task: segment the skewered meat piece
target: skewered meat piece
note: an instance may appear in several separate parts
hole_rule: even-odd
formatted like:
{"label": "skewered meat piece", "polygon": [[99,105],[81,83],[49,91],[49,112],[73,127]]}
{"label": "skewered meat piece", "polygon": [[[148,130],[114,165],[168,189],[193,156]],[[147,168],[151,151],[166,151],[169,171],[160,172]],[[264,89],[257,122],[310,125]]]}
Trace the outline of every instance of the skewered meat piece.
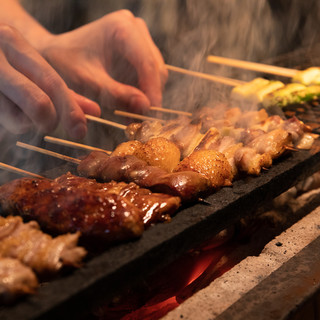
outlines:
{"label": "skewered meat piece", "polygon": [[136,140],[130,140],[119,144],[112,153],[112,156],[117,156],[134,155],[138,149],[140,149],[143,145],[144,144],[140,141]]}
{"label": "skewered meat piece", "polygon": [[31,221],[27,223],[23,223],[21,217],[16,217],[10,216],[6,218],[0,216],[0,256],[17,259],[34,270],[38,274],[50,274],[55,273],[60,270],[63,266],[69,266],[78,267],[86,253],[86,249],[76,246],[79,238],[79,233],[62,235],[52,239],[50,235],[43,233],[39,228],[37,221]]}
{"label": "skewered meat piece", "polygon": [[251,128],[243,130],[238,138],[238,139],[243,145],[247,145],[252,141],[258,137],[266,133],[265,132],[265,131],[261,130],[263,129],[258,129]]}
{"label": "skewered meat piece", "polygon": [[134,155],[138,158],[145,161],[149,166],[154,166],[165,169],[168,172],[172,172],[174,168],[179,164],[181,155],[180,151],[176,144],[163,137],[157,137],[149,140],[140,148],[136,151]]}
{"label": "skewered meat piece", "polygon": [[157,138],[152,138],[145,143],[141,143],[140,141],[134,140],[121,143],[111,154],[113,156],[118,156],[133,155],[142,160],[146,161],[147,165],[154,166],[165,169],[168,172],[172,172],[173,170],[178,164],[180,160],[180,151],[178,147],[171,141],[165,138],[161,137],[155,137]]}
{"label": "skewered meat piece", "polygon": [[181,122],[180,125],[180,129],[176,133],[169,137],[169,139],[175,143],[179,148],[181,152],[182,158],[184,158],[188,155],[190,151],[188,148],[194,139],[200,131],[201,127],[201,122],[195,122],[191,121],[193,122],[182,124]]}
{"label": "skewered meat piece", "polygon": [[262,168],[269,168],[272,164],[272,156],[268,153],[258,154],[255,149],[247,147],[241,147],[236,149],[234,153],[234,160],[235,164],[239,171],[247,173],[251,175],[259,175]]}
{"label": "skewered meat piece", "polygon": [[194,115],[194,119],[195,119],[201,122],[201,132],[204,133],[212,127],[219,128],[223,127],[234,126],[242,114],[241,110],[237,107],[229,108],[223,104],[218,104],[220,105],[213,107],[215,108],[209,107],[204,107],[200,110]]}
{"label": "skewered meat piece", "polygon": [[144,216],[148,216],[150,221],[159,218],[166,214],[171,214],[176,211],[180,203],[180,199],[163,194],[156,195],[133,184],[99,183],[93,180],[74,176],[69,173],[54,180],[25,178],[19,179],[8,183],[0,187],[0,202],[3,211],[20,215],[28,219],[34,219],[47,230],[57,233],[63,233],[80,231],[82,236],[91,240],[102,240],[106,243],[130,239],[141,236],[144,229]]}
{"label": "skewered meat piece", "polygon": [[288,132],[282,129],[276,129],[269,132],[259,136],[253,140],[248,144],[248,147],[255,149],[258,153],[263,154],[270,154],[271,158],[273,159],[277,158],[283,154],[287,150],[286,147],[290,146],[292,141],[291,136]]}
{"label": "skewered meat piece", "polygon": [[235,127],[248,128],[249,128],[256,124],[260,123],[268,118],[268,115],[265,109],[261,109],[258,111],[249,111],[242,114],[235,125]]}
{"label": "skewered meat piece", "polygon": [[173,197],[169,195],[160,193],[153,193],[147,189],[141,188],[137,184],[133,183],[118,182],[112,181],[108,183],[98,183],[94,180],[69,174],[63,175],[56,180],[63,185],[70,187],[81,188],[90,190],[94,190],[103,194],[106,192],[125,198],[137,208],[139,209],[145,227],[156,222],[170,220],[171,215],[174,214],[180,205],[180,199],[177,197]]}
{"label": "skewered meat piece", "polygon": [[195,135],[200,132],[201,126],[201,121],[192,121],[190,118],[182,117],[177,120],[173,120],[169,121],[164,125],[157,121],[145,121],[141,123],[134,123],[127,126],[126,130],[126,134],[129,140],[138,140],[145,143],[151,138],[160,137],[165,138],[173,142],[180,150],[182,157],[184,157],[188,154],[185,153],[189,145],[192,141]]}
{"label": "skewered meat piece", "polygon": [[203,175],[210,180],[211,186],[213,188],[218,188],[224,186],[231,186],[232,177],[232,169],[226,158],[222,153],[212,150],[203,150],[199,151],[196,151],[181,161],[176,170],[178,172],[182,171],[191,170],[199,173]]}
{"label": "skewered meat piece", "polygon": [[300,149],[310,149],[318,135],[311,133],[311,128],[294,116],[294,117],[284,120],[279,116],[275,115],[276,116],[271,116],[264,121],[259,124],[257,124],[248,129],[245,129],[242,133],[241,131],[240,140],[246,145],[247,145],[256,138],[260,137],[259,136],[274,130],[279,129],[285,130],[290,135],[290,139],[291,139],[294,146]]}
{"label": "skewered meat piece", "polygon": [[126,135],[127,136],[129,140],[137,140],[142,142],[146,142],[147,141],[153,136],[158,136],[160,133],[163,126],[161,122],[162,121],[145,121],[141,123],[132,123],[128,125],[125,131]]}
{"label": "skewered meat piece", "polygon": [[184,201],[188,201],[196,199],[201,192],[207,191],[210,186],[209,180],[200,174],[192,171],[188,171],[168,173],[163,169],[147,165],[145,161],[139,159],[134,156],[130,155],[122,157],[120,156],[107,156],[104,152],[92,151],[86,158],[82,160],[78,167],[78,172],[82,175],[88,177],[93,177],[102,181],[120,181],[133,182],[142,187],[149,188],[156,192],[161,192],[178,196]]}
{"label": "skewered meat piece", "polygon": [[19,297],[28,294],[34,294],[38,286],[38,281],[35,275],[32,270],[28,267],[22,264],[19,260],[15,259],[7,258],[0,258],[0,304],[6,304],[11,303]]}
{"label": "skewered meat piece", "polygon": [[[242,143],[238,143],[234,137],[230,136],[222,136],[219,131],[215,128],[210,128],[199,144],[195,149],[195,151],[202,150],[215,150],[220,152],[224,154],[226,158],[232,169],[232,177],[236,176],[239,171],[244,172],[251,175],[256,175],[260,174],[262,167],[266,168],[270,167],[272,163],[272,157],[268,154],[260,155],[254,148],[244,147]],[[253,140],[255,136],[250,131],[250,129],[245,129],[242,133],[241,137],[249,139],[250,135],[250,139]],[[259,136],[264,133],[262,130],[259,130],[259,134],[256,136]],[[248,136],[249,137],[245,137],[245,132]]]}

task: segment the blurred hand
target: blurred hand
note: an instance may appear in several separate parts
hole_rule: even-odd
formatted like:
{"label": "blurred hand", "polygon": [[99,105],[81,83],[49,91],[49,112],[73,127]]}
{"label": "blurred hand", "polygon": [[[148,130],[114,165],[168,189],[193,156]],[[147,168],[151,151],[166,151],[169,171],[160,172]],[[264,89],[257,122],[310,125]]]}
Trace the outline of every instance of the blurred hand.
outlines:
{"label": "blurred hand", "polygon": [[[142,19],[134,17],[128,10],[122,10],[107,15],[100,19],[70,32],[54,36],[39,49],[42,54],[64,79],[70,88],[99,102],[101,106],[111,109],[118,107],[124,107],[136,111],[143,111],[148,109],[150,105],[162,105],[162,90],[167,78],[167,72],[160,52],[153,42],[146,25]],[[137,84],[131,85],[134,78],[132,74],[136,75]],[[125,83],[129,78],[131,83]]]}
{"label": "blurred hand", "polygon": [[63,127],[68,134],[73,138],[82,138],[86,133],[87,128],[84,113],[100,116],[100,109],[97,104],[71,91],[59,75],[47,62],[22,36],[17,30],[4,24],[0,24],[0,124],[12,133],[19,134],[27,132],[31,128],[35,127],[43,132],[51,132],[56,126],[60,120]]}

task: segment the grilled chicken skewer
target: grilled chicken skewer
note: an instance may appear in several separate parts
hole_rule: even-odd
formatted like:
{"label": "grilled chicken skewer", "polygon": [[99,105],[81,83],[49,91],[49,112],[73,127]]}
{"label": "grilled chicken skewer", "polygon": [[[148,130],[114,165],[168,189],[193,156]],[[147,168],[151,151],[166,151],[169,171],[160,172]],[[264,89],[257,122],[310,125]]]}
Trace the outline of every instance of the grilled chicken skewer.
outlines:
{"label": "grilled chicken skewer", "polygon": [[278,116],[269,117],[264,109],[257,111],[250,111],[243,114],[239,108],[227,109],[225,105],[220,105],[215,108],[204,108],[196,113],[193,119],[183,118],[169,121],[165,126],[158,122],[150,122],[134,123],[129,125],[126,130],[127,135],[129,139],[136,139],[143,142],[155,136],[165,137],[173,141],[179,146],[183,158],[189,156],[193,151],[206,150],[215,150],[224,153],[228,160],[234,176],[240,171],[255,175],[259,174],[262,168],[267,168],[271,166],[272,160],[280,156],[294,145],[303,149],[310,149],[316,136],[310,133],[310,128],[294,117],[285,121]]}
{"label": "grilled chicken skewer", "polygon": [[44,229],[54,233],[81,232],[81,236],[90,240],[101,240],[107,243],[125,240],[141,236],[146,225],[167,218],[177,210],[180,204],[180,198],[162,194],[155,194],[132,183],[128,184],[122,182],[98,183],[93,180],[75,176],[68,173],[54,180],[30,178],[17,179],[0,187],[0,203],[3,211],[13,213],[27,219],[36,220]]}
{"label": "grilled chicken skewer", "polygon": [[155,192],[160,192],[179,197],[183,201],[197,200],[199,195],[210,190],[210,183],[209,179],[199,173],[191,171],[175,172],[170,173],[165,170],[155,166],[148,165],[146,161],[139,159],[133,155],[128,154],[127,156],[115,155],[109,156],[104,152],[93,151],[85,158],[81,160],[64,156],[51,151],[23,143],[17,142],[17,145],[29,149],[49,155],[64,159],[71,162],[78,164],[78,172],[82,175],[88,178],[94,178],[100,181],[108,182],[113,180],[118,181],[134,182],[141,187],[150,189]]}
{"label": "grilled chicken skewer", "polygon": [[[249,174],[258,175],[262,168],[269,168],[272,164],[272,160],[280,156],[295,144],[304,149],[310,148],[315,138],[309,132],[309,128],[296,118],[283,120],[278,116],[269,117],[265,110],[253,111],[244,113],[238,108],[227,109],[222,105],[215,108],[205,108],[198,112],[193,119],[183,117],[179,119],[170,121],[165,125],[158,121],[146,121],[129,125],[126,130],[129,139],[134,139],[119,145],[112,154],[118,156],[133,155],[144,161],[149,165],[158,166],[170,172],[183,169],[187,171],[194,170],[208,176],[208,170],[200,170],[200,166],[195,170],[194,160],[192,167],[186,166],[187,160],[178,167],[180,150],[180,159],[188,158],[194,151],[210,150],[223,153],[226,157],[232,169],[232,174],[225,176],[225,180],[220,186],[226,185],[241,171]],[[204,160],[198,157],[199,164]],[[209,158],[209,151],[205,155]],[[202,152],[202,156],[206,153]]]}

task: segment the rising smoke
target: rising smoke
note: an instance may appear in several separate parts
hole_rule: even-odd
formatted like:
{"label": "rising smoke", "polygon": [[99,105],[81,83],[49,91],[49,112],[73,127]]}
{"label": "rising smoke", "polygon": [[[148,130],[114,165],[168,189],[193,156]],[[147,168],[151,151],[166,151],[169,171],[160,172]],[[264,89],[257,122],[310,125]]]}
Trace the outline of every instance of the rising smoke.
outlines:
{"label": "rising smoke", "polygon": [[[123,8],[128,9],[145,20],[156,43],[163,54],[166,63],[194,70],[245,80],[252,79],[255,75],[230,68],[212,65],[206,62],[206,57],[210,54],[261,62],[270,61],[280,54],[292,51],[299,47],[311,48],[320,41],[320,29],[318,25],[320,18],[320,2],[316,0],[181,0],[119,0],[115,1],[97,0],[86,1],[82,0],[20,0],[30,13],[51,31],[57,33],[66,31],[76,26],[99,18],[109,12]],[[192,77],[170,73],[169,80],[164,93],[164,106],[191,111],[198,107],[228,100],[229,88]],[[0,132],[2,144],[2,154],[6,162],[18,166],[26,157],[26,153],[21,150],[17,151],[14,145],[18,137]],[[100,145],[105,146],[109,133],[102,130],[88,136],[85,142],[89,144],[97,144],[97,135],[101,138]],[[29,143],[37,142],[38,135],[25,136]],[[42,170],[37,163],[30,167],[38,172]],[[111,145],[107,147],[112,149]]]}

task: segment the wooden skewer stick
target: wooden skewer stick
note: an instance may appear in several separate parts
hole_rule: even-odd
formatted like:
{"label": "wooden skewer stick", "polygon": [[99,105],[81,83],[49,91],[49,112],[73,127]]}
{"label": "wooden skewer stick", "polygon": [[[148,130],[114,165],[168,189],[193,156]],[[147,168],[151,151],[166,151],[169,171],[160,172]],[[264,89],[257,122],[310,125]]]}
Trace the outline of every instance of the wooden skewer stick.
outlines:
{"label": "wooden skewer stick", "polygon": [[184,111],[168,109],[169,108],[156,107],[152,107],[154,106],[150,107],[150,110],[163,112],[166,113],[177,114],[179,115],[192,116],[192,113]]}
{"label": "wooden skewer stick", "polygon": [[40,153],[58,158],[62,160],[68,161],[76,164],[80,164],[81,160],[67,156],[61,154],[48,150],[38,147],[28,144],[17,141],[16,144],[17,146],[30,150],[35,151]]}
{"label": "wooden skewer stick", "polygon": [[292,146],[285,145],[284,147],[286,150],[295,151],[299,151],[299,149]]}
{"label": "wooden skewer stick", "polygon": [[21,169],[15,167],[10,165],[8,165],[4,163],[0,162],[0,168],[5,170],[11,172],[25,176],[37,178],[45,178],[42,176],[37,174]]}
{"label": "wooden skewer stick", "polygon": [[188,75],[193,76],[211,81],[223,84],[230,86],[236,86],[241,85],[245,83],[244,81],[228,78],[220,76],[216,76],[204,73],[189,70],[169,65],[166,65],[166,66],[168,70]]}
{"label": "wooden skewer stick", "polygon": [[228,58],[210,55],[206,58],[208,62],[213,63],[225,65],[238,68],[254,71],[277,75],[291,78],[291,77],[295,76],[298,71],[298,70],[280,67],[265,64],[246,61]]}
{"label": "wooden skewer stick", "polygon": [[138,114],[128,112],[117,110],[115,110],[114,113],[116,115],[127,117],[135,119],[144,120],[158,121],[165,122],[165,120],[160,119],[152,117],[145,116]]}
{"label": "wooden skewer stick", "polygon": [[70,141],[53,137],[49,136],[45,136],[44,139],[47,143],[48,142],[64,146],[81,149],[93,151],[100,151],[104,152],[108,154],[111,154],[111,151],[108,151],[103,149],[90,146],[83,144],[77,143]]}
{"label": "wooden skewer stick", "polygon": [[126,129],[126,126],[118,123],[103,119],[89,115],[86,115],[86,119],[92,121],[101,123],[106,125],[111,126],[124,130]]}

